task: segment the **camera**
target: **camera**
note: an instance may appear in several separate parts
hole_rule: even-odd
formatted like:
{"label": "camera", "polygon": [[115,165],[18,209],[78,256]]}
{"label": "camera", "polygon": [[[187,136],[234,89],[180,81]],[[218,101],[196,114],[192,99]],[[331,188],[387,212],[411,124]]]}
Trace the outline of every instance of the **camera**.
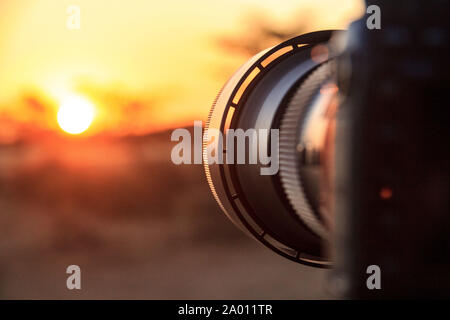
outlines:
{"label": "camera", "polygon": [[[203,152],[206,176],[215,199],[226,215],[243,231],[283,257],[309,266],[333,268],[330,286],[336,294],[348,298],[383,298],[450,297],[450,240],[448,124],[446,96],[450,89],[448,8],[443,1],[367,1],[368,8],[375,5],[381,12],[381,26],[373,29],[368,27],[367,16],[353,22],[347,31],[326,30],[301,35],[259,53],[242,66],[223,87],[213,105],[205,128]],[[237,160],[243,149],[255,154],[270,156],[272,162],[251,160],[249,155]],[[372,271],[379,277],[374,286],[370,284]],[[261,174],[269,167],[279,169],[271,174]],[[217,132],[222,133],[228,143],[218,138]]]}

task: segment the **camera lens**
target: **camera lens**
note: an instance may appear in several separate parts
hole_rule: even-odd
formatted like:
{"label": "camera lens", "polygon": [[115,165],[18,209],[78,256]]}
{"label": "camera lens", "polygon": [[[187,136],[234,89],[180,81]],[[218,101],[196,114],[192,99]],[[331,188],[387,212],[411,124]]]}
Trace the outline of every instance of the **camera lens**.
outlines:
{"label": "camera lens", "polygon": [[[319,31],[296,37],[264,51],[253,57],[234,74],[222,89],[213,105],[205,127],[203,153],[206,176],[214,197],[225,214],[242,230],[281,255],[297,262],[313,266],[326,267],[331,264],[326,244],[333,220],[330,200],[332,192],[331,184],[334,132],[334,115],[336,111],[336,96],[337,88],[333,80],[334,69],[333,56],[329,43],[334,31]],[[271,160],[254,161],[256,156],[267,155]],[[238,132],[243,133],[243,144],[236,142]],[[249,154],[242,157],[243,145]]]}

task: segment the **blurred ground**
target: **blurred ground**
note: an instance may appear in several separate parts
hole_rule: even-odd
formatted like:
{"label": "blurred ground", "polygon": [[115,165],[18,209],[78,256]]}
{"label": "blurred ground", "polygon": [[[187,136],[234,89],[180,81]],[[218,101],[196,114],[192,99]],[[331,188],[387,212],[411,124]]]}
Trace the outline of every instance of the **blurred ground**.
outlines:
{"label": "blurred ground", "polygon": [[[142,137],[120,138],[71,138],[56,136],[0,147],[0,298],[29,298],[36,299],[59,298],[180,299],[293,299],[328,298],[325,287],[326,271],[298,265],[278,256],[241,233],[223,217],[209,192],[201,166],[174,166],[170,160],[171,141],[169,131]],[[72,264],[80,265],[82,272],[82,291],[69,291],[66,287],[66,267]]]}

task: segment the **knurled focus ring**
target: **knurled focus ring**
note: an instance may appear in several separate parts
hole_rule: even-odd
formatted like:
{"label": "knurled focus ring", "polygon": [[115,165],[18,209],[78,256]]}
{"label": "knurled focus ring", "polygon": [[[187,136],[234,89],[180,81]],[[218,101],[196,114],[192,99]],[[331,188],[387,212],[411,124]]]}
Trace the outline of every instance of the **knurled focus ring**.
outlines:
{"label": "knurled focus ring", "polygon": [[281,118],[280,129],[280,178],[283,189],[292,207],[302,220],[311,230],[324,239],[328,239],[328,232],[318,215],[313,209],[306,196],[300,173],[299,155],[297,147],[299,144],[301,128],[303,126],[308,107],[324,82],[330,79],[332,71],[331,62],[326,62],[315,69],[302,83],[298,88],[288,103],[286,108]]}

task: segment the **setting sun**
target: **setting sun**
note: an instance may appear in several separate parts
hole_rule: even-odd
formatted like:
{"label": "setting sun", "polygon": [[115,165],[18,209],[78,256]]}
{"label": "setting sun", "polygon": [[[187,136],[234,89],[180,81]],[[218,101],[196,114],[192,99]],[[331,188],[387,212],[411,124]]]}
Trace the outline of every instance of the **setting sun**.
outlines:
{"label": "setting sun", "polygon": [[70,134],[80,134],[87,130],[91,124],[94,118],[94,107],[92,103],[83,97],[77,96],[71,96],[63,101],[60,106],[57,116],[58,123],[61,129],[66,132]]}

